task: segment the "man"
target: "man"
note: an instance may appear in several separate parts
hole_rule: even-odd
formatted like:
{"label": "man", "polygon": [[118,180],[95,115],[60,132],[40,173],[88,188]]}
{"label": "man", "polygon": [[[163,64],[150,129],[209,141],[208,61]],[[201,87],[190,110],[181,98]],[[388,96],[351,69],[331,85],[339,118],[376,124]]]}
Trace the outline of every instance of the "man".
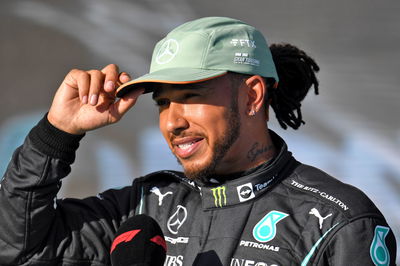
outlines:
{"label": "man", "polygon": [[[316,91],[318,84],[314,73],[319,67],[302,51],[291,45],[276,45],[269,48],[261,33],[243,22],[229,18],[211,17],[188,22],[175,29],[156,45],[153,55],[150,73],[132,81],[126,73],[119,73],[117,65],[110,65],[99,71],[72,70],[66,77],[56,94],[49,112],[29,134],[24,144],[15,153],[1,185],[0,194],[1,227],[0,232],[0,265],[108,265],[110,245],[117,229],[127,218],[139,214],[148,214],[158,221],[164,233],[168,246],[166,265],[394,265],[396,258],[396,245],[393,233],[381,213],[362,192],[331,177],[319,170],[302,164],[293,158],[284,141],[267,127],[270,104],[274,109],[281,126],[297,128],[303,123],[299,104],[313,84]],[[172,152],[183,166],[184,172],[162,171],[134,180],[133,185],[117,190],[111,189],[99,195],[81,200],[72,199],[54,200],[62,179],[68,174],[81,138],[86,132],[118,121],[135,103],[142,92],[152,92],[160,114],[160,129]]]}

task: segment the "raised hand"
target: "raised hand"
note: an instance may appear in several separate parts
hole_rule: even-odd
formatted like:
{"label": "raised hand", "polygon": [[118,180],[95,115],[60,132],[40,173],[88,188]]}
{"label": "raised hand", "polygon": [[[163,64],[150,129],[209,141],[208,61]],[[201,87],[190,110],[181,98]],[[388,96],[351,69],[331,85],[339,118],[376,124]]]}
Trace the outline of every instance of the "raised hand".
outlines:
{"label": "raised hand", "polygon": [[117,100],[115,94],[117,88],[120,84],[130,81],[129,75],[125,72],[119,73],[119,69],[117,65],[111,64],[100,70],[94,70],[86,71],[74,69],[69,72],[60,86],[56,93],[48,115],[48,119],[51,124],[59,129],[72,134],[82,134],[88,131],[119,121],[126,112],[135,104],[137,99],[144,90],[136,90]]}

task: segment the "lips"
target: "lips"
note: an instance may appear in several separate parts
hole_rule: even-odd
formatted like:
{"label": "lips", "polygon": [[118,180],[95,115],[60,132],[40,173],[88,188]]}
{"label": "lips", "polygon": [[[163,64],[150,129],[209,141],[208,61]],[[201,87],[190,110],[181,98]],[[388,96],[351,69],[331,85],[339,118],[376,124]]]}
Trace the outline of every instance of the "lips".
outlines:
{"label": "lips", "polygon": [[195,154],[200,148],[204,140],[204,138],[198,137],[183,137],[185,138],[181,138],[173,140],[172,143],[175,155],[176,155],[181,158],[184,159],[188,158]]}

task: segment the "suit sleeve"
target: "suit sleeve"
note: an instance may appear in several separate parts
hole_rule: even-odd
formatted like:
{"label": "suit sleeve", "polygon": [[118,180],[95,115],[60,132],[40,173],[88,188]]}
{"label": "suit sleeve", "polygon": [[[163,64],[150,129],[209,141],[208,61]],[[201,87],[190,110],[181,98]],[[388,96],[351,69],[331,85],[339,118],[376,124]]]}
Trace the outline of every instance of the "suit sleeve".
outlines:
{"label": "suit sleeve", "polygon": [[23,145],[15,151],[0,186],[0,215],[1,219],[0,234],[0,265],[20,265],[25,263],[33,265],[109,265],[109,247],[115,232],[122,220],[126,219],[133,211],[132,187],[128,187],[118,190],[109,190],[96,197],[92,197],[81,200],[73,199],[57,200],[56,196],[61,186],[61,179],[68,175],[75,157],[75,153],[83,136],[72,135],[61,131],[52,126],[45,117],[30,132]]}
{"label": "suit sleeve", "polygon": [[355,220],[339,228],[339,229],[330,240],[318,265],[376,265],[383,266],[396,265],[396,241],[393,232],[384,219],[377,217],[363,217]]}

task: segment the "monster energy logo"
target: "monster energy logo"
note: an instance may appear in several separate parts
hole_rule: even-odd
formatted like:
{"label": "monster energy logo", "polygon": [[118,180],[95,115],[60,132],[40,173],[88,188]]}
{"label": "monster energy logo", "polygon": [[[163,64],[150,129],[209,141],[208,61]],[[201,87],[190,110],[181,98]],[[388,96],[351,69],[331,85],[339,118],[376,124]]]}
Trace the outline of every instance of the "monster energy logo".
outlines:
{"label": "monster energy logo", "polygon": [[216,207],[221,207],[226,206],[227,202],[226,193],[226,187],[224,186],[219,186],[221,187],[212,188],[213,195],[215,202],[214,202]]}
{"label": "monster energy logo", "polygon": [[390,262],[390,257],[388,249],[385,242],[385,239],[390,229],[387,227],[377,225],[375,229],[375,233],[373,241],[370,250],[370,254],[373,261],[375,265],[380,266],[388,266]]}

